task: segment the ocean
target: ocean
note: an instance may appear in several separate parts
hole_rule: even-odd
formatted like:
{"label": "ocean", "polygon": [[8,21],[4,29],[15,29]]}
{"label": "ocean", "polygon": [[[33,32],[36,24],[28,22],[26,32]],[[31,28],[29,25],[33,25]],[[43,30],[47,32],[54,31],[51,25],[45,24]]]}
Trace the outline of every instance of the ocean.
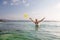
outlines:
{"label": "ocean", "polygon": [[36,31],[36,27],[34,23],[30,22],[0,22],[0,40],[60,40],[60,22],[41,22],[39,25],[37,30]]}

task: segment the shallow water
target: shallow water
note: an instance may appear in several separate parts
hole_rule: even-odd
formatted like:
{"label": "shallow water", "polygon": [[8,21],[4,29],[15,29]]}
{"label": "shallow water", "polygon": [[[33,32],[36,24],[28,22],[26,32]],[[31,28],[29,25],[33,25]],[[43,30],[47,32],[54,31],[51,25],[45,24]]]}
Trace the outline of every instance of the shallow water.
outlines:
{"label": "shallow water", "polygon": [[0,31],[1,29],[0,34],[0,40],[60,40],[60,22],[43,22],[39,24],[39,26],[38,30],[35,30],[35,26],[34,23],[30,22],[1,22],[0,25]]}

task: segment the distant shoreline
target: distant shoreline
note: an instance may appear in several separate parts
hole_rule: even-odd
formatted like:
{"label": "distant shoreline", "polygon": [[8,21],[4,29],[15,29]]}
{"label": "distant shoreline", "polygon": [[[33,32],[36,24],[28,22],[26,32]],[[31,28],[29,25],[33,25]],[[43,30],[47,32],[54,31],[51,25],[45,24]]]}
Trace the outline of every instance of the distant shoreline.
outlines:
{"label": "distant shoreline", "polygon": [[[29,20],[0,20],[0,22],[32,22]],[[46,20],[44,21],[42,22],[60,22],[60,21],[48,20]]]}

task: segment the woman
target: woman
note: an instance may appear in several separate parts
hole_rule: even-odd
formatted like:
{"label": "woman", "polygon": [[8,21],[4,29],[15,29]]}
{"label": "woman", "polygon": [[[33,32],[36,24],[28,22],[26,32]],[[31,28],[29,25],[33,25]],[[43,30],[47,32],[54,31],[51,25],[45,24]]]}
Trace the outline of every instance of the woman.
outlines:
{"label": "woman", "polygon": [[36,21],[32,20],[32,18],[28,18],[34,23],[35,23],[35,29],[38,30],[38,24],[44,20],[46,18],[42,18],[42,19],[38,21],[38,19],[36,19],[34,20]]}

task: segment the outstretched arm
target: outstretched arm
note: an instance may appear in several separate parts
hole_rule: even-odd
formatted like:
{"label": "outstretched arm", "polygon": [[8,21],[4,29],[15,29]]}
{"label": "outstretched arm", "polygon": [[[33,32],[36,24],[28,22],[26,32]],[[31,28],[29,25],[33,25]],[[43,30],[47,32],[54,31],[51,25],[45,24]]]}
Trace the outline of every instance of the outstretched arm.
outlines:
{"label": "outstretched arm", "polygon": [[31,19],[33,18],[28,18],[33,22],[35,22]]}
{"label": "outstretched arm", "polygon": [[46,17],[43,18],[37,22],[42,22],[45,18]]}

